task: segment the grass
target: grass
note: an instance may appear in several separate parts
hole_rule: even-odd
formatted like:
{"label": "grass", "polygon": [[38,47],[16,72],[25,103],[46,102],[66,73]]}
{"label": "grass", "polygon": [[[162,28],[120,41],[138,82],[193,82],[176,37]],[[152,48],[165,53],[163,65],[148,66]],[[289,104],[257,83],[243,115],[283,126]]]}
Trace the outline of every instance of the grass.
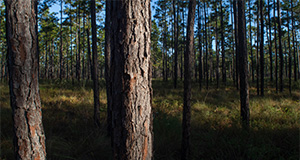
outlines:
{"label": "grass", "polygon": [[[230,84],[217,90],[214,86],[207,90],[203,89],[199,90],[198,84],[193,84],[191,135],[191,159],[294,159],[299,159],[299,117],[300,101],[299,83],[293,86],[293,90],[292,95],[288,93],[287,89],[282,93],[276,94],[275,89],[270,86],[267,86],[264,97],[257,96],[255,87],[250,86],[250,131],[246,132],[242,130],[240,122],[239,101],[239,92]],[[86,160],[111,159],[110,137],[107,136],[105,120],[106,114],[106,105],[105,84],[102,80],[100,84],[101,121],[102,125],[100,129],[95,129],[93,122],[93,100],[92,83],[78,84],[65,81],[64,82],[52,81],[40,81],[40,92],[42,101],[43,115],[43,122],[46,136],[47,154],[48,159],[58,160],[61,159],[66,160],[79,159]],[[163,82],[159,80],[153,80],[153,87],[154,92],[153,99],[154,131],[154,159],[161,159],[165,160],[180,159],[181,133],[181,127],[183,100],[183,95],[182,82],[179,82],[178,89],[173,89],[171,82]],[[0,83],[1,146],[0,159],[13,159],[12,128],[12,121],[9,97],[9,90],[7,84]]]}

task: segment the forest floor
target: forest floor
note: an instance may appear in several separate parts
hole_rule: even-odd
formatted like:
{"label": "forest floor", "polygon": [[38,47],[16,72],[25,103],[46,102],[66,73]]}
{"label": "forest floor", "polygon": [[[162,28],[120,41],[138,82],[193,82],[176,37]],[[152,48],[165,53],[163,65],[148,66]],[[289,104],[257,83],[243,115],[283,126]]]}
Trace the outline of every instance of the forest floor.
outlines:
{"label": "forest floor", "polygon": [[[293,91],[291,95],[286,88],[283,93],[276,93],[275,89],[269,85],[265,88],[265,97],[257,96],[255,87],[250,87],[250,128],[249,132],[243,131],[240,124],[240,117],[239,92],[231,84],[226,87],[222,86],[218,89],[214,86],[207,90],[203,88],[201,92],[197,83],[193,83],[193,96],[191,136],[191,159],[227,159],[234,160],[249,159],[253,160],[258,159],[270,160],[277,159],[299,159],[299,146],[300,138],[299,131],[300,125],[299,121],[300,105],[300,86],[299,82],[293,86]],[[40,88],[43,116],[43,123],[46,136],[47,154],[48,160],[71,160],[75,159],[86,160],[104,160],[111,159],[111,152],[110,138],[107,134],[105,121],[106,117],[106,98],[104,81],[100,81],[101,121],[102,125],[100,129],[95,128],[93,122],[93,98],[92,83],[80,84],[73,84],[69,81],[60,82],[56,81],[40,81]],[[158,80],[153,80],[153,87],[154,143],[154,159],[170,160],[180,159],[181,133],[181,127],[183,100],[183,83],[179,82],[179,89],[173,89],[171,81],[165,82]],[[13,159],[13,148],[12,137],[13,133],[12,124],[12,116],[9,99],[9,91],[7,83],[0,83],[1,148],[0,149],[0,159]]]}

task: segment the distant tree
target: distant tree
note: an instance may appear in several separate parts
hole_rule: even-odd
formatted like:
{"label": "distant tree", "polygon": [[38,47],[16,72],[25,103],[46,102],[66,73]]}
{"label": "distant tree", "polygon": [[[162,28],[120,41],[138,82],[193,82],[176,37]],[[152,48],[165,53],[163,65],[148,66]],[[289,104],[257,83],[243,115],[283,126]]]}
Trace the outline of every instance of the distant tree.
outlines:
{"label": "distant tree", "polygon": [[191,113],[191,88],[192,60],[192,56],[194,53],[194,24],[195,16],[196,0],[190,0],[189,3],[188,18],[187,33],[186,46],[186,50],[184,56],[184,104],[183,109],[182,130],[182,151],[181,160],[185,160],[189,159],[190,145],[190,133]]}
{"label": "distant tree", "polygon": [[240,91],[241,111],[241,116],[242,120],[243,128],[248,129],[249,125],[249,119],[250,115],[249,108],[249,98],[248,77],[248,67],[247,69],[248,59],[247,49],[246,38],[246,33],[245,12],[245,1],[243,0],[238,0],[238,31],[239,49],[238,47],[239,54],[240,70],[239,68],[240,74]]}
{"label": "distant tree", "polygon": [[6,30],[7,36],[8,56],[9,76],[10,98],[13,116],[14,132],[14,143],[15,159],[46,159],[45,137],[42,123],[41,102],[39,93],[38,78],[38,59],[37,44],[36,21],[36,15],[35,6],[36,0],[25,0],[21,2],[17,0],[6,0]]}
{"label": "distant tree", "polygon": [[179,34],[178,28],[179,30],[178,25],[178,15],[179,11],[178,7],[176,10],[176,1],[178,4],[178,1],[177,0],[173,0],[173,8],[174,22],[175,20],[174,25],[174,59],[175,63],[174,64],[174,88],[177,88],[178,71],[178,40],[179,36],[178,32]]}
{"label": "distant tree", "polygon": [[281,20],[281,13],[280,4],[280,0],[277,0],[277,13],[278,17],[277,20],[278,26],[278,30],[279,46],[279,60],[280,64],[279,75],[279,88],[280,92],[283,92],[283,66],[284,64],[283,59],[282,42],[282,37]]}
{"label": "distant tree", "polygon": [[110,12],[111,24],[111,32],[110,36],[111,40],[111,68],[112,94],[112,121],[113,139],[112,143],[113,149],[113,158],[118,160],[135,159],[145,159],[149,160],[153,158],[153,148],[152,143],[153,139],[152,134],[152,118],[151,95],[152,91],[151,84],[151,68],[150,59],[151,55],[150,51],[151,47],[150,39],[151,33],[151,21],[150,0],[139,1],[135,0],[128,0],[126,1],[111,1],[111,8]]}
{"label": "distant tree", "polygon": [[261,35],[260,40],[260,72],[261,80],[260,78],[261,82],[261,87],[260,92],[261,90],[261,96],[264,96],[264,69],[265,71],[264,62],[264,16],[263,11],[264,5],[263,0],[260,0],[260,6],[259,4],[260,14],[260,26],[261,24],[260,28],[261,30],[260,37]]}

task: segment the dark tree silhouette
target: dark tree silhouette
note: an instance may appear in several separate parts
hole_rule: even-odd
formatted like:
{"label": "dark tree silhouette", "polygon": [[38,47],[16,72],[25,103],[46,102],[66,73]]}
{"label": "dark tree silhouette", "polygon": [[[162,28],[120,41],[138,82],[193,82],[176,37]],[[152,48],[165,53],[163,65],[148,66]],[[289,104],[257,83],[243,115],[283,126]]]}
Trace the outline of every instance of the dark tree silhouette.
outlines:
{"label": "dark tree silhouette", "polygon": [[184,56],[184,104],[183,109],[182,130],[182,151],[181,160],[185,160],[189,159],[190,145],[190,131],[191,111],[191,83],[192,63],[192,56],[194,52],[194,24],[195,16],[196,0],[191,0],[189,1],[188,20],[187,29],[186,50]]}

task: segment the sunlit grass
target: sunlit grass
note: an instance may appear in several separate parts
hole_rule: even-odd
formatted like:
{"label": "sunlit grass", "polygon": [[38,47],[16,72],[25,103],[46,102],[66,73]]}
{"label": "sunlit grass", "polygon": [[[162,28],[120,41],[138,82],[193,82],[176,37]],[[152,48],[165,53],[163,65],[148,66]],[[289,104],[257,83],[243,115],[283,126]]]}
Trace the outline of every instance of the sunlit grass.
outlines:
{"label": "sunlit grass", "polygon": [[[274,88],[268,87],[266,88],[264,97],[256,96],[256,87],[250,86],[250,128],[249,132],[243,131],[240,122],[240,111],[239,92],[230,84],[217,89],[213,85],[209,90],[203,89],[200,91],[198,84],[194,82],[193,87],[192,101],[191,138],[191,159],[298,159],[299,155],[299,122],[300,98],[299,85],[294,85],[293,91],[291,96],[286,89],[283,93],[276,93]],[[61,82],[57,81],[41,81],[40,86],[40,90],[43,113],[43,121],[46,137],[47,153],[48,159],[112,159],[111,152],[110,138],[106,132],[106,93],[103,79],[100,84],[101,128],[97,130],[93,123],[93,97],[92,82],[82,83],[66,81]],[[163,82],[159,80],[153,80],[153,87],[154,146],[154,153],[155,159],[180,159],[181,133],[181,127],[183,104],[183,84],[180,80],[178,89],[173,89],[171,81],[167,82]],[[1,124],[1,159],[13,159],[12,128],[12,121],[9,97],[9,92],[7,84],[1,83],[0,88]]]}

